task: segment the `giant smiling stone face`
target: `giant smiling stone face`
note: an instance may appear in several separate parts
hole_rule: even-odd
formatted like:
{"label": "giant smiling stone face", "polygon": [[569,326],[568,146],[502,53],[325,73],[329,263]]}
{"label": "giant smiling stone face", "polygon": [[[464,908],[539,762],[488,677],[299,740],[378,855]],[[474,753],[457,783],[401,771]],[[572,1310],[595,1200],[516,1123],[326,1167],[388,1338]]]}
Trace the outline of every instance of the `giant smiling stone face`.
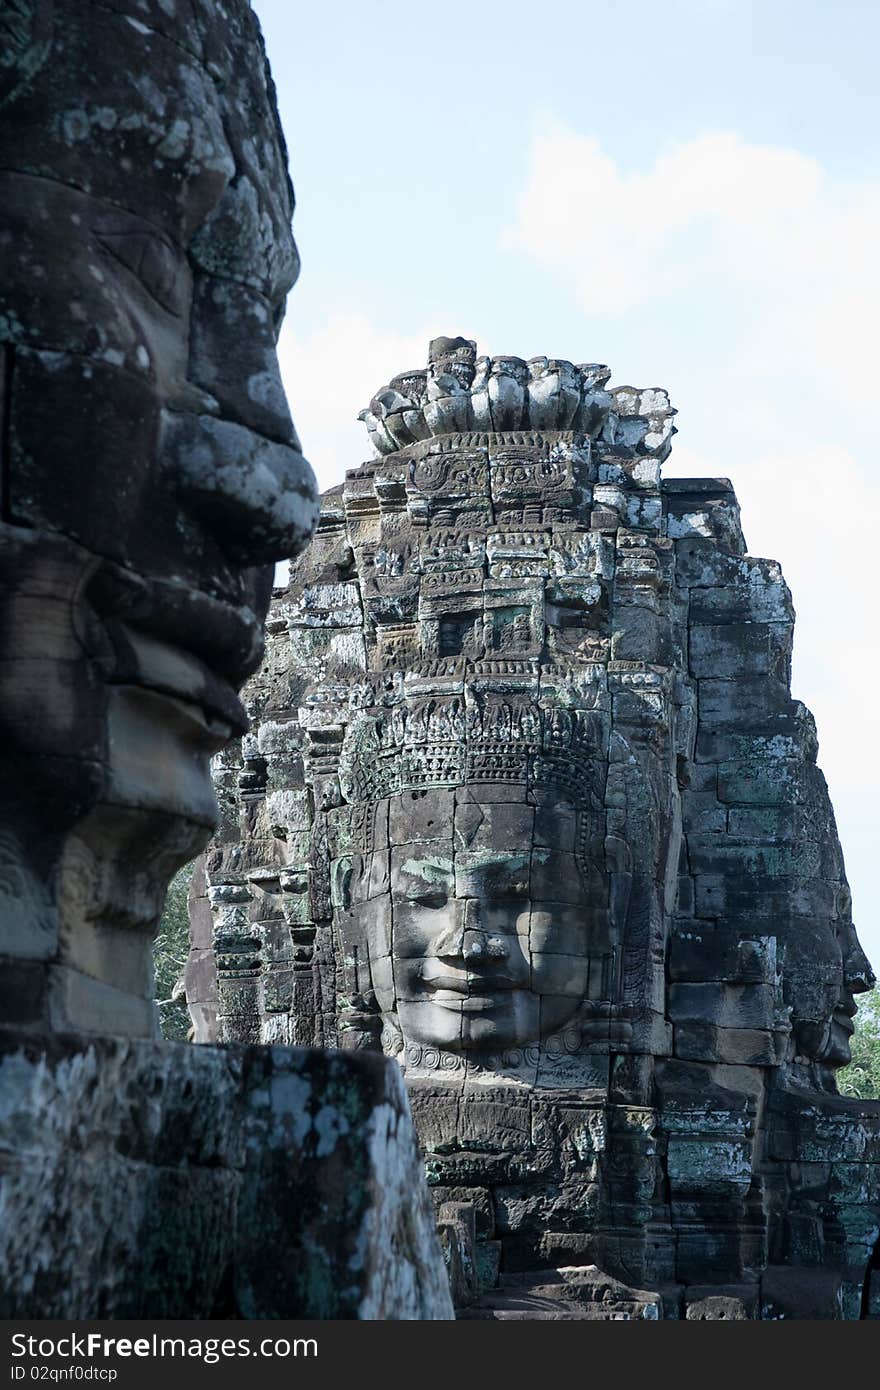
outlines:
{"label": "giant smiling stone face", "polygon": [[794,1038],[798,1053],[831,1068],[846,1066],[851,1060],[851,1038],[855,1028],[856,996],[871,989],[876,978],[862,948],[852,922],[849,888],[838,889],[835,916],[781,925],[786,996],[791,1000]]}
{"label": "giant smiling stone face", "polygon": [[[453,827],[448,824],[449,795],[432,791],[396,795],[389,802],[390,915],[379,917],[368,942],[377,998],[384,1015],[396,1014],[404,1041],[458,1051],[525,1046],[564,1028],[588,996],[591,955],[597,961],[607,922],[607,887],[595,875],[591,893],[587,875],[573,851],[576,813],[563,805],[550,809],[521,802],[479,800],[489,790],[512,796],[516,789],[476,787],[455,807]],[[412,841],[409,836],[415,800],[421,826],[436,829],[438,838]],[[556,836],[564,848],[549,847]]]}
{"label": "giant smiling stone face", "polygon": [[[465,696],[396,702],[351,717],[339,757],[339,776],[316,784],[316,833],[327,846],[334,933],[344,970],[336,987],[364,1002],[372,992],[389,1050],[402,1053],[408,1069],[455,1066],[454,1057],[529,1075],[542,1058],[568,1056],[564,1078],[585,1081],[615,1045],[656,1028],[652,999],[658,993],[652,936],[665,930],[655,879],[666,877],[677,846],[672,785],[655,770],[671,759],[668,701],[660,698],[638,717],[656,745],[649,752],[625,741],[626,718],[622,716],[616,740],[610,737],[605,669],[587,672],[577,691],[578,707],[555,704],[549,662],[543,703],[528,692],[505,696],[466,684]],[[306,689],[301,721],[314,727],[317,753],[327,736],[321,686]],[[631,807],[623,836],[606,836],[603,804],[609,786]],[[653,673],[632,665],[627,679],[652,689]],[[344,1027],[365,1028],[362,1005]],[[624,983],[627,937],[634,981]],[[558,1085],[564,1070],[554,1064]]]}

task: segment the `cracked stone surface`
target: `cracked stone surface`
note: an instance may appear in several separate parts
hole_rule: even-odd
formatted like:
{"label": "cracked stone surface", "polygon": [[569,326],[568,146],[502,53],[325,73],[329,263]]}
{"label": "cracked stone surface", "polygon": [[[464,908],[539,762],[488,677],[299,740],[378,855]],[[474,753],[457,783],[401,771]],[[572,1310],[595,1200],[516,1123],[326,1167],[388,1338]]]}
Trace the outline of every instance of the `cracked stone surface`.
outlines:
{"label": "cracked stone surface", "polygon": [[244,691],[253,729],[213,765],[224,821],[194,881],[188,995],[198,1037],[381,1050],[399,1061],[407,1082],[457,1304],[472,1316],[753,1317],[877,1315],[880,1104],[841,1099],[833,1075],[848,1059],[855,995],[874,981],[854,930],[842,854],[810,714],[790,693],[792,600],[777,563],[747,554],[735,494],[727,479],[661,479],[675,418],[665,391],[612,385],[604,365],[480,356],[470,340],[444,337],[431,343],[427,368],[398,375],[361,412],[376,454],[323,496],[318,535],[272,600],[265,662]]}

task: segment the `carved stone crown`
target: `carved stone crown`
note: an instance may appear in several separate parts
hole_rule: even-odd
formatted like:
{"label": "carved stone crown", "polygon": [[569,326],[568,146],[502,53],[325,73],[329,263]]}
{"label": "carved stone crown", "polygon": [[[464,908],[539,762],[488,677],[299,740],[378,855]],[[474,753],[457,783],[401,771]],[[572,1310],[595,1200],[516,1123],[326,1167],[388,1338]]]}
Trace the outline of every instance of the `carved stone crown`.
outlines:
{"label": "carved stone crown", "polygon": [[602,747],[602,724],[590,711],[540,707],[530,699],[499,699],[483,708],[457,698],[423,701],[409,708],[398,706],[385,716],[360,714],[348,727],[339,758],[340,784],[346,800],[353,804],[375,800],[402,790],[470,784],[484,781],[520,783],[535,782],[555,786],[577,805],[587,795],[593,762]]}
{"label": "carved stone crown", "polygon": [[415,369],[395,376],[360,413],[377,453],[384,456],[422,440],[454,432],[573,431],[616,447],[664,460],[670,452],[674,411],[664,390],[654,388],[642,390],[626,386],[606,389],[611,373],[606,366],[597,363],[579,364],[539,356],[526,361],[512,356],[477,356],[476,342],[459,337],[432,340],[427,369]]}

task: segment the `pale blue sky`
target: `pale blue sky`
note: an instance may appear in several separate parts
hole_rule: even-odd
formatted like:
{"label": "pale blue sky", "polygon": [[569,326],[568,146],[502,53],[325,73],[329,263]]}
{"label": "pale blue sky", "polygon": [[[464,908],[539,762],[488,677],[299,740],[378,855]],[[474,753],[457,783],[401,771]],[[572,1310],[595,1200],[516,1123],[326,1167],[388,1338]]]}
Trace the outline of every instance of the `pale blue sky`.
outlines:
{"label": "pale blue sky", "polygon": [[370,454],[355,413],[392,373],[423,362],[431,333],[465,333],[485,351],[607,361],[616,384],[666,385],[679,409],[679,434],[667,472],[727,474],[738,488],[749,549],[781,559],[798,609],[794,690],[817,714],[823,764],[836,806],[863,944],[880,967],[880,904],[874,843],[880,776],[873,693],[880,683],[874,560],[880,500],[875,457],[880,193],[878,81],[880,6],[870,0],[823,4],[782,0],[636,0],[619,8],[587,2],[417,5],[403,3],[299,5],[289,0],[256,0],[275,77],[298,202],[295,225],[304,270],[290,300],[280,348],[285,380],[304,446],[326,487]]}

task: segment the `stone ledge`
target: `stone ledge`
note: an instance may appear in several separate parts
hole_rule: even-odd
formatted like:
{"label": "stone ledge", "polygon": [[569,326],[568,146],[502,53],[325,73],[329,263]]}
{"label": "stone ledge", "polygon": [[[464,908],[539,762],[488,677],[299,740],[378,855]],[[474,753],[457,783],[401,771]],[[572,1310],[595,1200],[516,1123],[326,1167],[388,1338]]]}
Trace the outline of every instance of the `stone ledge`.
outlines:
{"label": "stone ledge", "polygon": [[6,1223],[0,1246],[0,1316],[11,1318],[271,1318],[446,1319],[454,1314],[399,1067],[378,1054],[263,1047],[197,1047],[159,1042],[65,1037],[23,1038],[5,1032],[0,1034],[0,1203],[17,1218]]}

